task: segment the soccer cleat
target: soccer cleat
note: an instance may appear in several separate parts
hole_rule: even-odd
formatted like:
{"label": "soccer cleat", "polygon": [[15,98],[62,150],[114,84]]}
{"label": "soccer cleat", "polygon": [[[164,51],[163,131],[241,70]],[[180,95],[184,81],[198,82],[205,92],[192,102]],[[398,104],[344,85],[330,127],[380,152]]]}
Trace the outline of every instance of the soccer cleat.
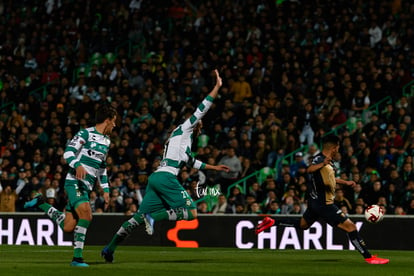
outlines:
{"label": "soccer cleat", "polygon": [[275,221],[275,220],[269,217],[265,217],[261,223],[257,225],[256,230],[255,228],[255,233],[258,234],[274,225]]}
{"label": "soccer cleat", "polygon": [[112,263],[114,259],[113,252],[110,252],[109,248],[107,247],[105,247],[101,252],[101,256],[104,258],[106,262],[111,263]]}
{"label": "soccer cleat", "polygon": [[89,265],[83,261],[83,258],[73,258],[72,263],[71,261],[70,266],[77,267],[89,267]]}
{"label": "soccer cleat", "polygon": [[143,218],[145,225],[145,229],[148,235],[153,235],[154,231],[154,219],[149,215],[151,214],[145,214],[144,213]]}
{"label": "soccer cleat", "polygon": [[34,198],[31,200],[25,203],[24,206],[25,210],[27,208],[37,207],[41,204],[45,202],[44,201],[43,196],[39,193],[37,194],[36,194]]}
{"label": "soccer cleat", "polygon": [[389,259],[379,258],[378,259],[377,255],[373,255],[369,258],[366,258],[365,261],[370,264],[385,264],[389,263]]}

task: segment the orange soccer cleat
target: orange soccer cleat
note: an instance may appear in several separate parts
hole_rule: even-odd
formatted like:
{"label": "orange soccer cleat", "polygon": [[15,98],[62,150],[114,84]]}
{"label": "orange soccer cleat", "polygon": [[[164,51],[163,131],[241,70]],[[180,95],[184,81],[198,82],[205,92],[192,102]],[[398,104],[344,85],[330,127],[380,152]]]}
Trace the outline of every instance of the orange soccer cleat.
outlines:
{"label": "orange soccer cleat", "polygon": [[275,221],[275,220],[269,217],[265,217],[261,223],[257,225],[256,230],[255,228],[255,233],[258,234],[274,225]]}
{"label": "orange soccer cleat", "polygon": [[377,255],[373,255],[369,258],[366,258],[365,261],[370,264],[385,264],[389,263],[389,259],[386,259],[377,257]]}

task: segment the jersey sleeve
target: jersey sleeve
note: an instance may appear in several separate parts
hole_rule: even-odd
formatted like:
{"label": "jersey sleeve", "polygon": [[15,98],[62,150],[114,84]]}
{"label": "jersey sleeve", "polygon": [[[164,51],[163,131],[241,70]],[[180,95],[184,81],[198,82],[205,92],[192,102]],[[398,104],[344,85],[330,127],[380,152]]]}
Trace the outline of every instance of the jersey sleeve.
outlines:
{"label": "jersey sleeve", "polygon": [[77,133],[76,134],[68,144],[66,147],[64,154],[64,158],[70,167],[75,169],[79,166],[81,165],[77,157],[78,152],[88,140],[89,135],[87,130],[82,130]]}
{"label": "jersey sleeve", "polygon": [[315,156],[315,158],[313,158],[311,165],[317,165],[324,162],[324,158],[325,159],[323,155],[319,155]]}
{"label": "jersey sleeve", "polygon": [[188,157],[187,165],[193,168],[198,169],[204,169],[206,165],[206,164],[199,160],[195,158],[189,150],[187,150],[186,155],[187,153]]}
{"label": "jersey sleeve", "polygon": [[214,98],[210,96],[207,96],[199,105],[195,111],[191,116],[191,117],[186,120],[183,124],[183,129],[187,130],[190,129],[194,128],[199,121],[200,121],[210,108],[213,102]]}

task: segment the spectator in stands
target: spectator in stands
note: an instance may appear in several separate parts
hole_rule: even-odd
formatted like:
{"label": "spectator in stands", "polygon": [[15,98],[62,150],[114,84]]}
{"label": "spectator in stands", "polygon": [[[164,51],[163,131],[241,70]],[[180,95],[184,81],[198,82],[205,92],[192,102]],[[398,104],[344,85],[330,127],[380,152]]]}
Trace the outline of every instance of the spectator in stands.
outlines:
{"label": "spectator in stands", "polygon": [[407,208],[407,210],[406,214],[409,215],[414,215],[414,198],[412,199],[411,199]]}
{"label": "spectator in stands", "polygon": [[364,207],[361,205],[359,204],[355,206],[355,211],[354,213],[358,215],[363,215],[364,213]]}
{"label": "spectator in stands", "polygon": [[252,195],[255,199],[256,201],[261,202],[264,200],[265,194],[265,193],[261,187],[261,185],[257,182],[253,182],[249,188],[248,189],[248,195]]}
{"label": "spectator in stands", "polygon": [[294,204],[295,202],[293,197],[291,196],[287,196],[284,200],[281,207],[281,214],[290,214],[294,209]]}
{"label": "spectator in stands", "polygon": [[306,168],[307,166],[303,158],[303,154],[302,152],[299,152],[295,153],[295,158],[294,162],[290,165],[290,172],[291,176],[295,177],[299,175],[298,174],[299,168]]}
{"label": "spectator in stands", "polygon": [[385,193],[382,186],[381,182],[379,180],[375,180],[377,181],[374,181],[371,187],[367,188],[368,190],[367,194],[365,197],[365,201],[368,205],[377,204],[378,204],[379,198],[385,196]]}
{"label": "spectator in stands", "polygon": [[247,82],[245,76],[242,74],[240,74],[237,79],[237,80],[232,83],[230,89],[230,93],[234,94],[233,95],[233,102],[237,104],[241,104],[245,99],[249,100],[251,99],[253,95],[252,93],[250,84]]}
{"label": "spectator in stands", "polygon": [[297,122],[297,128],[301,130],[299,136],[299,140],[302,146],[306,145],[311,146],[314,142],[315,129],[317,128],[317,119],[311,102],[309,102],[305,104],[305,106],[303,112],[299,112]]}
{"label": "spectator in stands", "polygon": [[285,149],[287,142],[287,138],[285,133],[281,127],[280,128],[280,123],[273,121],[270,125],[267,133],[266,134],[266,142],[267,162],[267,167],[275,167],[276,162],[282,158],[285,153]]}
{"label": "spectator in stands", "polygon": [[243,189],[238,185],[237,185],[232,188],[231,189],[230,195],[228,196],[227,201],[230,205],[234,209],[236,205],[240,204],[245,205],[246,203],[245,194],[244,196]]}
{"label": "spectator in stands", "polygon": [[18,197],[19,194],[26,184],[27,183],[23,182],[14,190],[13,190],[10,184],[1,184],[0,182],[0,212],[15,212],[16,210],[16,204]]}
{"label": "spectator in stands", "polygon": [[265,209],[265,213],[268,214],[280,214],[281,212],[281,211],[278,201],[274,200],[275,201],[272,201],[267,209]]}
{"label": "spectator in stands", "polygon": [[340,126],[346,122],[347,120],[346,114],[342,111],[339,105],[334,105],[331,110],[327,117],[328,123],[331,128],[334,129]]}
{"label": "spectator in stands", "polygon": [[202,201],[197,204],[197,210],[199,214],[208,214],[210,213],[208,209],[208,205],[207,202],[203,201]]}
{"label": "spectator in stands", "polygon": [[251,205],[251,207],[249,211],[248,210],[248,214],[262,214],[262,210],[260,204],[256,202],[253,202]]}
{"label": "spectator in stands", "polygon": [[353,96],[351,110],[351,116],[353,116],[361,118],[363,112],[368,109],[368,108],[370,104],[371,103],[368,95],[364,94],[365,93],[361,90],[357,90],[357,91],[354,98]]}
{"label": "spectator in stands", "polygon": [[320,152],[318,147],[317,144],[313,143],[314,144],[309,145],[307,152],[305,153],[303,158],[307,166],[309,166],[310,165],[312,161],[314,156]]}
{"label": "spectator in stands", "polygon": [[344,206],[348,212],[352,212],[353,210],[352,205],[349,200],[345,197],[344,192],[342,189],[336,189],[335,193],[334,204],[337,205],[340,209]]}
{"label": "spectator in stands", "polygon": [[236,151],[233,147],[229,147],[225,149],[225,155],[221,158],[219,162],[220,164],[228,166],[231,170],[228,172],[220,172],[219,175],[219,179],[217,180],[220,185],[223,192],[226,192],[228,187],[236,181],[238,180],[240,175],[242,171],[242,167],[241,162],[237,155],[236,156]]}
{"label": "spectator in stands", "polygon": [[212,210],[212,214],[229,214],[234,213],[233,210],[232,206],[229,204],[228,204],[226,196],[224,194],[220,194],[218,197],[217,203],[213,206]]}

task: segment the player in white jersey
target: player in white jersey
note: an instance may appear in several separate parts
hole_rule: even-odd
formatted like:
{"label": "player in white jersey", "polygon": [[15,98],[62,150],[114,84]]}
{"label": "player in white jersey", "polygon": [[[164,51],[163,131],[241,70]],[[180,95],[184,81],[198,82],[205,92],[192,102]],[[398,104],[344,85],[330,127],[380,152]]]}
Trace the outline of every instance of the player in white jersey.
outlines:
{"label": "player in white jersey", "polygon": [[89,201],[89,194],[96,182],[100,184],[104,191],[105,209],[109,202],[109,187],[106,166],[106,159],[110,144],[110,138],[108,136],[116,125],[117,111],[113,107],[106,105],[101,105],[96,112],[96,126],[80,130],[68,144],[65,150],[64,157],[69,166],[69,169],[65,181],[65,191],[68,198],[68,202],[66,208],[66,212],[61,212],[44,201],[43,197],[39,194],[32,200],[25,203],[25,208],[36,206],[42,210],[66,232],[74,232],[74,254],[71,266],[87,267],[88,266],[83,259],[83,250],[86,233],[92,218],[92,212]]}
{"label": "player in white jersey", "polygon": [[174,129],[165,145],[163,157],[157,170],[150,175],[145,195],[137,213],[131,218],[123,223],[108,245],[100,252],[107,262],[112,262],[115,249],[137,226],[145,224],[147,233],[152,235],[153,231],[153,221],[168,220],[174,221],[181,220],[192,220],[197,218],[197,210],[195,205],[191,198],[176,177],[185,165],[194,168],[229,172],[228,166],[220,165],[215,166],[204,163],[194,157],[191,152],[191,147],[193,139],[201,132],[202,124],[201,119],[207,112],[211,106],[214,99],[217,97],[219,89],[222,85],[222,81],[217,70],[215,70],[216,78],[216,85],[197,108],[195,112],[180,125]]}

